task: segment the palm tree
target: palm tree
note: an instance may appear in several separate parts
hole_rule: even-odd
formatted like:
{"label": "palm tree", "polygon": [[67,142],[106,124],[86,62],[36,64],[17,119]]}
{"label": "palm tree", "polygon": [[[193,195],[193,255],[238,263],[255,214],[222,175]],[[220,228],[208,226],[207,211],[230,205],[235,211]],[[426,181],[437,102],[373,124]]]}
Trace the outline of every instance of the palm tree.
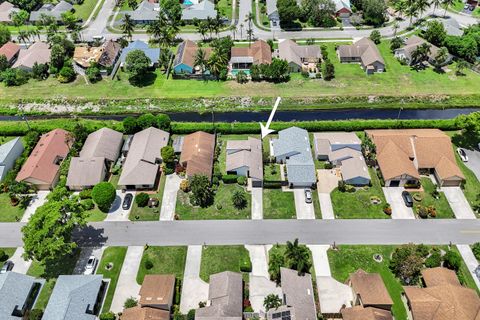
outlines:
{"label": "palm tree", "polygon": [[208,31],[208,26],[206,21],[200,21],[197,25],[197,32],[201,34],[204,41],[205,41],[205,37]]}
{"label": "palm tree", "polygon": [[40,39],[40,33],[38,28],[32,28],[34,29],[30,29],[29,32],[30,36],[32,36],[33,40],[36,36],[37,37],[39,41]]}
{"label": "palm tree", "polygon": [[405,13],[406,16],[410,18],[409,26],[412,26],[413,18],[414,16],[415,18],[418,14],[418,8],[415,2],[416,1],[408,0],[407,3]]}
{"label": "palm tree", "polygon": [[431,45],[427,43],[424,43],[420,45],[412,52],[411,61],[412,59],[412,64],[415,65],[426,60],[427,59],[430,52]]}
{"label": "palm tree", "polygon": [[20,30],[19,29],[17,38],[19,42],[24,42],[25,45],[29,39],[28,32],[24,30]]}
{"label": "palm tree", "polygon": [[133,10],[131,11],[135,11],[138,7],[138,3],[137,0],[127,0],[127,1],[128,6]]}
{"label": "palm tree", "polygon": [[243,30],[244,26],[242,22],[240,25],[240,32],[241,36],[240,39],[243,39]]}
{"label": "palm tree", "polygon": [[222,56],[217,53],[218,52],[213,52],[208,61],[208,67],[211,73],[215,76],[218,81],[219,77],[222,70],[225,69],[226,63]]}
{"label": "palm tree", "polygon": [[424,12],[429,8],[431,4],[429,0],[416,0],[416,5],[417,9],[420,14],[420,18],[421,18]]}
{"label": "palm tree", "polygon": [[123,24],[121,25],[122,31],[125,36],[130,39],[130,42],[132,39],[132,35],[134,31],[134,25],[133,20],[132,20],[130,15],[126,13],[123,19]]}
{"label": "palm tree", "polygon": [[237,40],[236,39],[236,33],[237,29],[236,25],[232,25],[227,29],[232,32],[233,41]]}
{"label": "palm tree", "polygon": [[392,36],[396,37],[397,31],[398,30],[400,26],[398,22],[399,21],[394,21],[394,22],[392,26],[393,31],[394,29],[394,35]]}
{"label": "palm tree", "polygon": [[208,63],[208,61],[206,57],[206,53],[204,49],[202,48],[200,48],[196,51],[195,56],[194,65],[199,67],[203,76],[206,67]]}
{"label": "palm tree", "polygon": [[268,294],[264,299],[263,306],[265,307],[265,311],[267,312],[271,309],[275,309],[276,310],[282,305],[282,301],[277,294]]}
{"label": "palm tree", "polygon": [[442,4],[442,0],[431,0],[431,4],[434,6],[433,13],[431,14],[435,15],[435,12],[438,6],[440,6]]}
{"label": "palm tree", "polygon": [[448,50],[446,47],[441,47],[434,59],[433,65],[434,64],[436,70],[439,71],[441,68],[446,62],[448,58],[449,54]]}
{"label": "palm tree", "polygon": [[286,257],[289,268],[297,270],[299,275],[303,275],[304,273],[308,272],[311,267],[310,259],[310,255],[308,249],[304,246],[300,246],[297,238],[293,243],[287,240],[287,247],[285,253],[285,257]]}
{"label": "palm tree", "polygon": [[446,12],[447,12],[449,6],[453,5],[455,2],[455,0],[442,0],[443,5],[445,6],[444,17],[446,16]]}

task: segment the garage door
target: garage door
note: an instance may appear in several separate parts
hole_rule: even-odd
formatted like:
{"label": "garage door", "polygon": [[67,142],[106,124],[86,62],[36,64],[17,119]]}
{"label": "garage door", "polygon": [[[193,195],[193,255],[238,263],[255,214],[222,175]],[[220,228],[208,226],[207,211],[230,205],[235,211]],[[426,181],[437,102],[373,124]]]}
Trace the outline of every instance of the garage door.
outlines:
{"label": "garage door", "polygon": [[398,187],[400,185],[400,181],[398,180],[391,180],[389,186],[392,187]]}
{"label": "garage door", "polygon": [[460,181],[452,180],[445,180],[447,181],[443,181],[443,185],[441,186],[446,187],[456,187],[460,186]]}

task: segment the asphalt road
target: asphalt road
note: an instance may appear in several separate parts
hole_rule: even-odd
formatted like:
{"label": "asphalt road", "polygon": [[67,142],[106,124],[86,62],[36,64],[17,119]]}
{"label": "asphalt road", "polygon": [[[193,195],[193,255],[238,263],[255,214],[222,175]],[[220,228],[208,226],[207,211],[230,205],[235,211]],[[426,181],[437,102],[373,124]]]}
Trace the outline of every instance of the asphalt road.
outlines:
{"label": "asphalt road", "polygon": [[[131,222],[105,222],[91,223],[83,230],[76,233],[74,239],[82,246],[106,246],[165,245],[225,244],[223,245],[246,244],[252,245],[281,243],[297,238],[303,243],[312,244],[379,244],[423,243],[428,244],[469,244],[480,241],[480,220],[468,220],[441,219],[437,220],[234,220],[180,221]],[[22,245],[21,232],[22,223],[0,223],[0,247],[17,247]]]}

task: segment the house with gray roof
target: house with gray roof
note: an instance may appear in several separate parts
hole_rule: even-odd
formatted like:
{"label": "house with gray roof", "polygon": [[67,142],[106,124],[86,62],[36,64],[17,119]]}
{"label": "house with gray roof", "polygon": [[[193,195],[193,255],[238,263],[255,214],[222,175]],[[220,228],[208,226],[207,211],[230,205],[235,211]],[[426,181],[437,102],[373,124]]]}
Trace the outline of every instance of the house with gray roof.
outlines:
{"label": "house with gray roof", "polygon": [[312,156],[308,132],[306,130],[296,127],[291,127],[287,129],[279,131],[278,135],[278,139],[271,139],[271,153],[275,158],[277,163],[285,163],[287,170],[287,178],[290,187],[312,187],[316,182],[316,175],[314,162]]}
{"label": "house with gray roof", "polygon": [[203,0],[203,1],[186,6],[183,7],[181,20],[186,21],[193,21],[193,19],[204,20],[211,18],[216,18],[217,14],[214,3],[209,0]]}
{"label": "house with gray roof", "polygon": [[126,189],[149,189],[153,188],[156,182],[162,159],[161,154],[161,149],[169,144],[169,133],[156,128],[151,127],[135,134],[130,145],[125,163],[124,163],[118,185]]}
{"label": "house with gray roof", "polygon": [[314,150],[316,158],[324,161],[328,161],[333,165],[341,169],[342,178],[345,183],[358,186],[367,185],[370,183],[370,178],[369,171],[362,153],[361,141],[354,132],[322,132],[318,133],[314,133]]}
{"label": "house with gray roof", "polygon": [[21,320],[28,311],[32,309],[38,295],[44,282],[42,279],[36,279],[33,277],[14,272],[7,272],[0,275],[0,319],[5,320]]}
{"label": "house with gray roof", "polygon": [[211,275],[210,277],[208,301],[207,306],[196,310],[195,315],[195,320],[216,320],[220,319],[237,320],[243,320],[243,282],[242,275],[239,273],[228,271],[219,273]]}
{"label": "house with gray roof", "polygon": [[338,46],[337,50],[337,54],[339,59],[341,63],[359,63],[364,71],[368,74],[372,74],[376,72],[380,73],[385,71],[385,62],[378,49],[374,42],[368,38],[365,37],[360,39],[354,43],[350,45],[342,45]]}
{"label": "house with gray roof", "polygon": [[0,4],[0,22],[3,23],[12,23],[12,18],[14,14],[20,11],[20,9],[13,4],[7,1],[5,1]]}
{"label": "house with gray roof", "polygon": [[130,42],[127,47],[125,47],[122,51],[120,58],[120,67],[124,67],[123,66],[126,60],[127,54],[134,50],[139,50],[145,53],[145,55],[149,58],[151,62],[150,67],[152,67],[157,66],[160,55],[160,48],[152,48],[146,43],[140,40],[135,40],[137,41]]}
{"label": "house with gray roof", "polygon": [[318,72],[317,64],[319,63],[322,57],[320,47],[317,45],[299,45],[292,40],[288,39],[279,39],[278,48],[275,53],[281,60],[286,60],[289,65],[290,71],[293,72],[307,71],[308,72]]}
{"label": "house with gray roof", "polygon": [[71,12],[74,8],[72,4],[62,0],[56,4],[50,3],[45,3],[40,9],[36,11],[32,11],[30,14],[30,22],[36,22],[41,20],[42,16],[46,16],[54,18],[57,22],[62,20],[62,14],[67,12]]}
{"label": "house with gray roof", "polygon": [[277,7],[277,0],[266,0],[267,14],[268,17],[270,21],[270,27],[279,29],[280,27],[280,18]]}
{"label": "house with gray roof", "polygon": [[[409,65],[415,62],[413,59],[413,55],[416,49],[420,46],[424,44],[429,44],[428,62],[433,63],[436,57],[439,53],[441,49],[438,47],[415,35],[413,35],[406,39],[404,46],[395,50],[394,54],[397,59],[405,61]],[[444,64],[448,64],[453,58],[452,54],[449,54]]]}
{"label": "house with gray roof", "polygon": [[227,141],[226,152],[226,169],[227,173],[233,173],[240,176],[244,176],[252,179],[252,184],[255,186],[261,186],[263,179],[263,163],[262,142],[258,139],[250,137],[249,136],[247,140],[231,140]]}
{"label": "house with gray roof", "polygon": [[0,181],[3,181],[9,170],[13,168],[16,160],[22,155],[24,148],[20,137],[16,137],[0,146]]}
{"label": "house with gray roof", "polygon": [[95,320],[101,309],[107,286],[103,279],[103,275],[60,275],[57,280],[44,313],[42,320]]}

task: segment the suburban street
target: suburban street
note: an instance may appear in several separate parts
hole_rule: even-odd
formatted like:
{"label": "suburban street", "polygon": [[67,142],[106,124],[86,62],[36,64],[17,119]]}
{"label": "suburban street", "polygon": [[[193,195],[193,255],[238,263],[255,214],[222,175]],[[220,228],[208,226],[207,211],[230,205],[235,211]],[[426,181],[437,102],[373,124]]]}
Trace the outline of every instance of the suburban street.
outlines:
{"label": "suburban street", "polygon": [[[75,232],[75,240],[82,246],[137,246],[146,244],[151,245],[178,245],[213,244],[233,245],[237,244],[248,245],[281,243],[297,238],[303,243],[312,244],[385,244],[421,243],[428,244],[470,244],[480,241],[480,221],[467,219],[457,220],[353,220],[246,220],[172,221],[150,222],[106,222],[90,223],[80,232]],[[18,247],[22,246],[21,228],[24,223],[0,223],[0,247]]]}

